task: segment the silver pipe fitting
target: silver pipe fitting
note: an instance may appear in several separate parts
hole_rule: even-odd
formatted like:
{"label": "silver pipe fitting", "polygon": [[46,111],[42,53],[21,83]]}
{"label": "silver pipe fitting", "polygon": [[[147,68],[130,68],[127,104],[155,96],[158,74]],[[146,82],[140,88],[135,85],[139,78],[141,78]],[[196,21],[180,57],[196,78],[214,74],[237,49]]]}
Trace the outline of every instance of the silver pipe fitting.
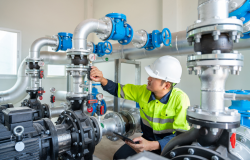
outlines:
{"label": "silver pipe fitting", "polygon": [[198,19],[202,21],[208,20],[211,19],[225,19],[229,17],[229,9],[228,4],[229,6],[229,0],[199,0],[198,3]]}
{"label": "silver pipe fitting", "polygon": [[71,62],[71,60],[67,58],[66,52],[53,52],[45,51],[41,51],[40,54],[40,59],[46,64],[60,65],[64,65],[72,63]]}
{"label": "silver pipe fitting", "polygon": [[78,25],[75,29],[73,37],[73,49],[76,49],[87,50],[87,38],[90,33],[95,33],[99,34],[99,33],[103,34],[110,31],[107,25],[104,21],[100,20],[92,19],[87,19],[89,20],[85,20]]}
{"label": "silver pipe fitting", "polygon": [[27,96],[26,89],[29,84],[29,76],[25,74],[26,67],[26,59],[24,59],[21,64],[18,70],[17,76],[17,80],[14,86],[11,88],[5,91],[1,91],[0,94],[0,104],[2,104],[13,103],[13,104],[17,103],[22,100]]}
{"label": "silver pipe fitting", "polygon": [[67,91],[57,91],[54,93],[54,97],[55,96],[57,101],[66,101],[66,99]]}
{"label": "silver pipe fitting", "polygon": [[58,46],[58,38],[53,38],[44,37],[40,38],[34,41],[31,46],[29,54],[29,58],[36,60],[38,60],[40,57],[40,51],[43,46],[50,46],[54,47]]}

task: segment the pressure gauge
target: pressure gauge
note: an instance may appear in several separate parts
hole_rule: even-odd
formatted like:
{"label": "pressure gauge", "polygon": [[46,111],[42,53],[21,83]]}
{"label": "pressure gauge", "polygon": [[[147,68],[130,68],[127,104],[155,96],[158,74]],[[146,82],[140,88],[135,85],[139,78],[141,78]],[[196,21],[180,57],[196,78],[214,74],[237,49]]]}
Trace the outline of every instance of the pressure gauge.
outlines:
{"label": "pressure gauge", "polygon": [[96,55],[92,53],[88,55],[88,56],[89,61],[93,61],[92,62],[96,60]]}
{"label": "pressure gauge", "polygon": [[42,61],[39,61],[38,64],[41,68],[42,67],[46,64]]}
{"label": "pressure gauge", "polygon": [[102,93],[98,93],[96,96],[96,97],[100,102],[103,98],[103,94]]}
{"label": "pressure gauge", "polygon": [[50,87],[50,92],[53,93],[57,90],[53,87],[51,89]]}

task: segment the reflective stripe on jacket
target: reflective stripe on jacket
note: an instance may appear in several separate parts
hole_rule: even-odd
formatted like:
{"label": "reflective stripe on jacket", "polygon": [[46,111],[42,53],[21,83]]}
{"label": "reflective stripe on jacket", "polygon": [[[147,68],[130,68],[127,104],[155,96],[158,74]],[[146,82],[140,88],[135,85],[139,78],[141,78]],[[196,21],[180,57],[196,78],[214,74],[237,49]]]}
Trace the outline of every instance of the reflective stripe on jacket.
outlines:
{"label": "reflective stripe on jacket", "polygon": [[190,128],[186,120],[186,112],[189,105],[190,107],[190,102],[188,96],[181,90],[177,88],[173,88],[168,101],[166,105],[157,100],[153,100],[149,102],[149,99],[152,92],[146,89],[147,85],[134,85],[130,84],[122,85],[118,83],[118,90],[117,95],[118,97],[130,100],[135,101],[139,103],[140,109],[140,113],[143,123],[148,126],[152,128],[154,133],[157,134],[172,133],[176,131],[185,131],[190,129]]}

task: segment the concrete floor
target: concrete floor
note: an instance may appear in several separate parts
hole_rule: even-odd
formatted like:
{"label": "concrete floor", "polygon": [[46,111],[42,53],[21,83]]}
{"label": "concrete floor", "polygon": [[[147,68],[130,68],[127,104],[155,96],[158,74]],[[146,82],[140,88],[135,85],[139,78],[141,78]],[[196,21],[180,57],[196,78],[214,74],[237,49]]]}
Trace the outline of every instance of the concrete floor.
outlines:
{"label": "concrete floor", "polygon": [[[102,160],[113,160],[113,156],[118,149],[124,144],[125,144],[124,141],[120,140],[116,141],[115,142],[111,141],[104,136],[101,141],[95,148],[95,150],[94,155]],[[134,139],[133,138],[139,137],[143,134],[139,133],[137,133],[132,136],[128,138]]]}

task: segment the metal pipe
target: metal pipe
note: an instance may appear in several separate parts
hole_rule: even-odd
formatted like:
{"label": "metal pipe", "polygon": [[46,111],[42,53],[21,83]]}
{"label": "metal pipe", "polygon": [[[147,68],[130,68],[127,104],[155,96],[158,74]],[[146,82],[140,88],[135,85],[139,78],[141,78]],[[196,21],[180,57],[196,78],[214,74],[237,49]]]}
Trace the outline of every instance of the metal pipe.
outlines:
{"label": "metal pipe", "polygon": [[45,51],[41,51],[40,53],[40,57],[46,65],[47,64],[59,65],[63,65],[70,64],[71,62],[71,60],[67,58],[66,52],[53,52]]}
{"label": "metal pipe", "polygon": [[57,135],[58,141],[58,152],[61,153],[65,152],[69,150],[70,150],[71,146],[71,135],[69,131],[67,131],[68,125],[66,124],[59,124],[61,125],[57,125],[55,126],[57,133],[58,137]]}
{"label": "metal pipe", "polygon": [[66,99],[67,91],[57,91],[54,93],[54,97],[55,96],[57,101],[66,101]]}
{"label": "metal pipe", "polygon": [[50,107],[49,110],[49,118],[51,118],[58,117],[61,113],[67,109],[66,107],[62,106],[60,107]]}
{"label": "metal pipe", "polygon": [[57,38],[53,38],[43,37],[41,38],[40,38],[34,41],[31,46],[29,54],[29,58],[35,59],[39,59],[40,57],[40,51],[43,46],[51,46],[55,47],[58,46],[58,40]]}
{"label": "metal pipe", "polygon": [[92,19],[88,19],[83,21],[75,28],[73,38],[73,49],[80,49],[87,50],[87,38],[90,33],[106,33],[106,32],[108,29],[108,27],[106,23],[100,20]]}
{"label": "metal pipe", "polygon": [[14,103],[12,104],[14,104],[20,101],[26,97],[27,96],[26,89],[26,88],[29,84],[29,76],[25,74],[26,67],[26,59],[24,59],[21,64],[18,70],[17,76],[17,80],[14,86],[11,88],[5,91],[1,91],[0,94],[0,104]]}
{"label": "metal pipe", "polygon": [[[162,48],[153,50],[154,51],[148,51],[144,49],[138,49],[131,43],[127,45],[123,46],[118,43],[114,44],[112,44],[113,50],[113,52],[109,55],[105,55],[102,57],[98,57],[96,61],[92,62],[94,63],[107,62],[106,59],[107,57],[109,62],[110,61],[114,61],[115,59],[124,58],[130,60],[158,57],[166,55],[177,56],[186,56],[190,54],[194,53],[193,46],[189,46],[189,45],[186,39],[186,31],[179,31],[181,32],[176,32],[172,33],[172,47],[168,47],[164,46]],[[69,64],[70,62],[71,61],[66,58],[66,52],[53,52],[41,51],[41,55],[40,56],[44,61],[47,64],[60,65]],[[239,43],[235,43],[234,46],[234,50],[246,50],[250,48],[250,39],[240,39]]]}

